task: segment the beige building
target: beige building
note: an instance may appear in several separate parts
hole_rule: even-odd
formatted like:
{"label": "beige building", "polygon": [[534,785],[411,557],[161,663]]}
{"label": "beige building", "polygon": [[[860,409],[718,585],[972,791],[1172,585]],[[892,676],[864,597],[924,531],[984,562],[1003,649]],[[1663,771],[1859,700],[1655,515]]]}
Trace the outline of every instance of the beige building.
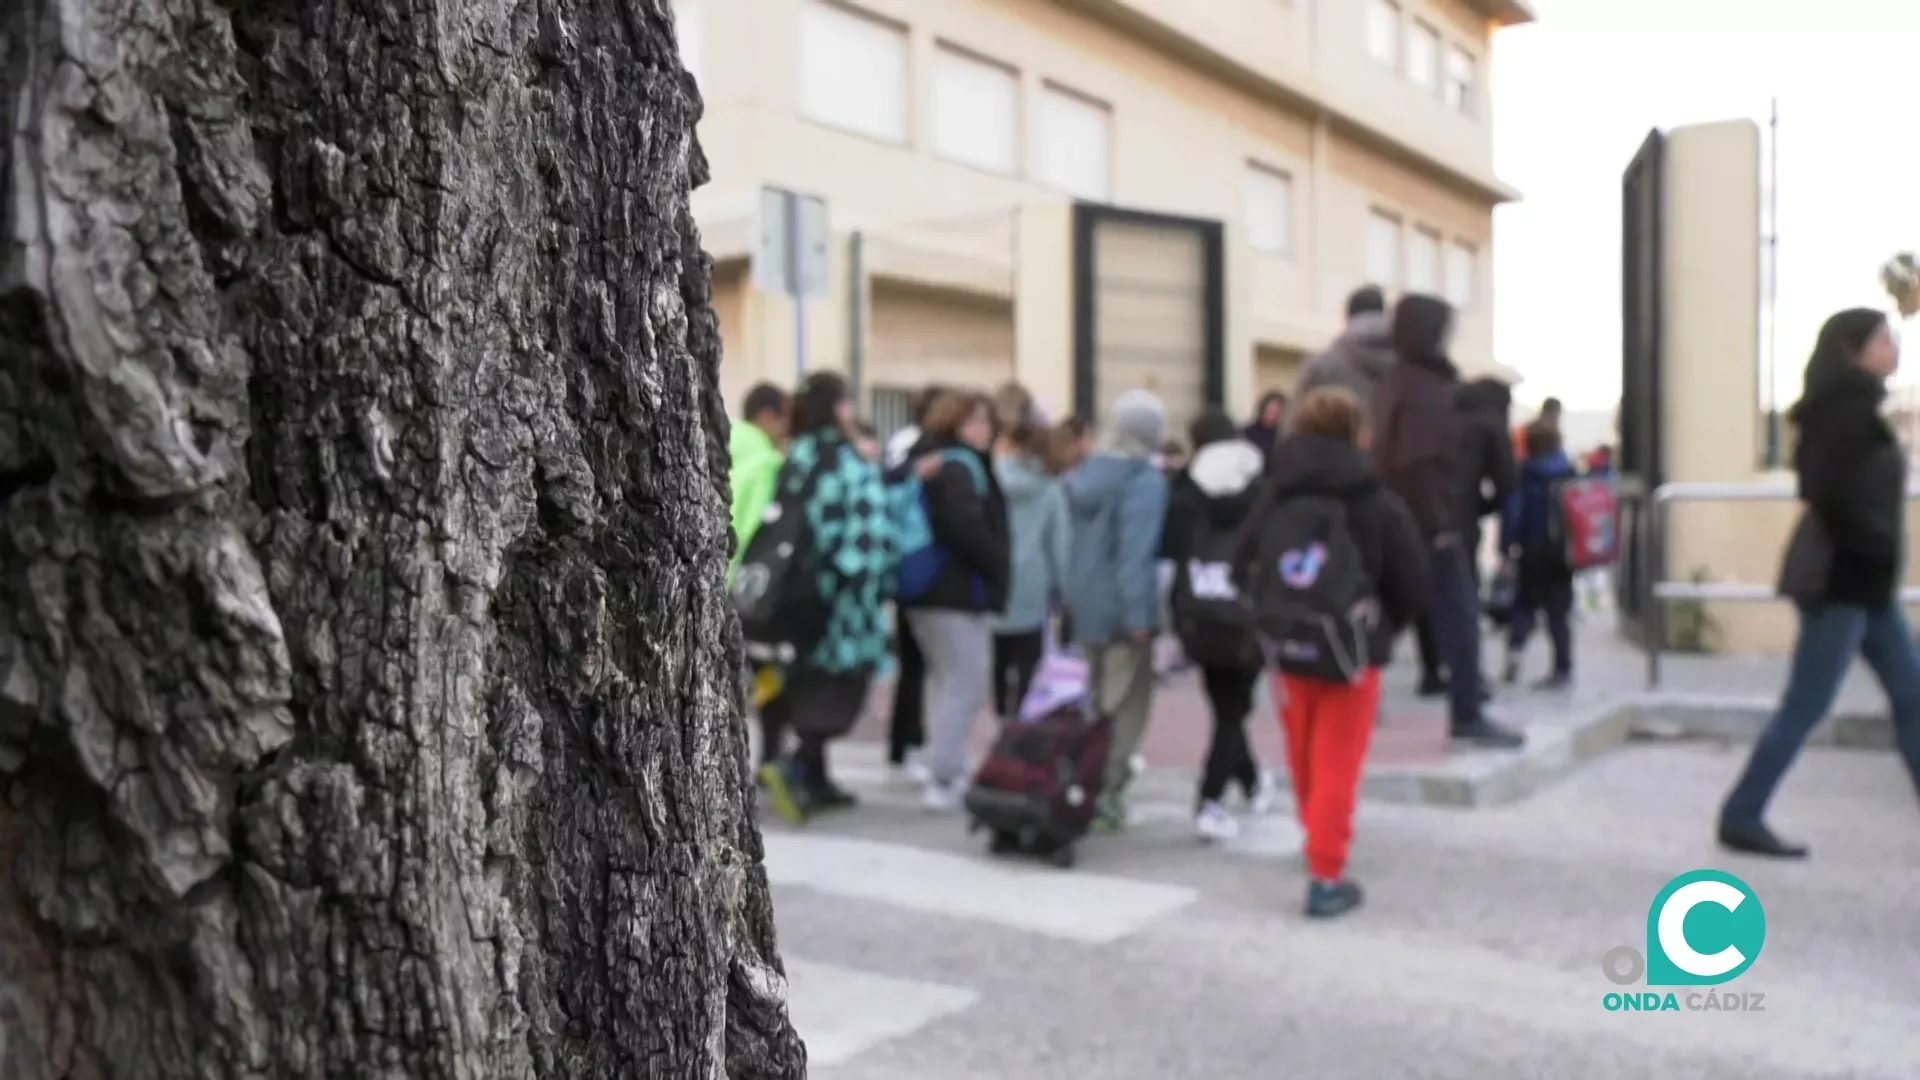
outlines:
{"label": "beige building", "polygon": [[[1517,195],[1493,175],[1487,77],[1494,31],[1532,18],[1526,0],[676,0],[683,52],[707,99],[700,134],[713,174],[694,204],[716,266],[716,301],[727,351],[721,373],[730,409],[757,379],[790,384],[804,367],[845,371],[882,426],[896,421],[911,391],[932,381],[983,386],[1018,377],[1056,409],[1092,413],[1125,388],[1153,386],[1180,420],[1211,399],[1244,413],[1262,390],[1291,387],[1301,361],[1338,331],[1345,294],[1362,283],[1448,295],[1463,310],[1455,350],[1464,368],[1514,377],[1492,361],[1491,213]],[[756,261],[768,185],[820,198],[827,203],[826,284],[800,314]]]}

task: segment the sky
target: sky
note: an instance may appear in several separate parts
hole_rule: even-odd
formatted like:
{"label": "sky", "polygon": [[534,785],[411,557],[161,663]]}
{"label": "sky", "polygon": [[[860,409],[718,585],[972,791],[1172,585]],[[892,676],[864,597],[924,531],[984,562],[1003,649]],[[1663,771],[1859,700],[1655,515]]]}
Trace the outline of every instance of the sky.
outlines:
{"label": "sky", "polygon": [[[1650,129],[1745,117],[1766,126],[1771,98],[1779,98],[1777,401],[1789,403],[1821,320],[1840,307],[1890,305],[1876,278],[1879,265],[1897,251],[1920,248],[1920,141],[1911,133],[1920,42],[1920,3],[1915,0],[1744,0],[1535,0],[1540,22],[1498,33],[1491,76],[1497,173],[1523,192],[1523,201],[1495,211],[1495,355],[1527,376],[1516,395],[1529,402],[1557,394],[1572,409],[1610,409],[1619,399],[1621,173]],[[1919,360],[1909,365],[1902,380],[1920,384]]]}

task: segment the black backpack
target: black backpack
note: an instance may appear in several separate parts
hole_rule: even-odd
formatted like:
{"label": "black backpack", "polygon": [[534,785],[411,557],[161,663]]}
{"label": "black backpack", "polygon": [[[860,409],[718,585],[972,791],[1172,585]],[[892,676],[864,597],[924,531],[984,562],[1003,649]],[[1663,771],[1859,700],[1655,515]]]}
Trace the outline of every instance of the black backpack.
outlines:
{"label": "black backpack", "polygon": [[1256,668],[1262,665],[1262,657],[1255,631],[1253,611],[1241,587],[1243,574],[1234,563],[1236,533],[1215,527],[1211,520],[1203,517],[1196,526],[1186,558],[1176,564],[1170,600],[1173,628],[1187,658],[1203,668]]}
{"label": "black backpack", "polygon": [[756,665],[790,666],[810,655],[824,639],[831,611],[819,588],[819,561],[805,517],[806,490],[791,492],[781,482],[776,498],[770,501],[733,575],[729,591],[740,621],[748,659]]}
{"label": "black backpack", "polygon": [[1335,683],[1351,683],[1359,679],[1371,664],[1370,639],[1380,619],[1376,590],[1350,526],[1346,500],[1316,494],[1287,497],[1274,506],[1260,530],[1258,556],[1248,581],[1256,629],[1272,663],[1283,672]]}

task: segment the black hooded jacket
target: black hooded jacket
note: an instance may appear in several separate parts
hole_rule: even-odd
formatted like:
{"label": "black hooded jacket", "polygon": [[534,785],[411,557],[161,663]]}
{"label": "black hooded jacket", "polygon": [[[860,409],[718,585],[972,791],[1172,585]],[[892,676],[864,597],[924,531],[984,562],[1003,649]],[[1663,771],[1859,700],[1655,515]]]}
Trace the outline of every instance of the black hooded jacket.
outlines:
{"label": "black hooded jacket", "polygon": [[[1892,602],[1899,586],[1904,558],[1906,461],[1894,432],[1879,410],[1887,392],[1880,378],[1851,366],[1810,390],[1789,416],[1799,430],[1794,456],[1799,496],[1823,528],[1831,546],[1831,565],[1825,568],[1788,567],[1786,572],[1825,582],[1825,588],[1802,598],[1879,609]],[[1787,559],[1808,557],[1795,546]]]}
{"label": "black hooded jacket", "polygon": [[1507,424],[1511,409],[1511,390],[1497,379],[1478,379],[1460,386],[1454,395],[1460,426],[1461,444],[1458,462],[1462,521],[1472,549],[1477,548],[1481,522],[1486,516],[1502,512],[1517,482],[1517,469]]}
{"label": "black hooded jacket", "polygon": [[1373,461],[1381,482],[1404,501],[1423,537],[1430,542],[1443,535],[1461,533],[1459,459],[1462,438],[1453,396],[1459,372],[1445,354],[1445,344],[1454,314],[1450,305],[1435,297],[1417,294],[1403,298],[1394,311],[1392,337],[1397,359],[1379,387],[1374,407]]}
{"label": "black hooded jacket", "polygon": [[[951,450],[978,455],[987,481],[984,496],[976,487],[970,470],[958,462],[948,462],[924,483],[928,516],[935,540],[950,554],[927,593],[908,607],[996,614],[1005,609],[1011,577],[1011,545],[1007,502],[988,457],[958,443],[927,437],[917,443],[907,461],[893,475],[903,475],[927,455]],[[973,586],[976,577],[986,587],[982,596]]]}
{"label": "black hooded jacket", "polygon": [[1297,495],[1339,496],[1348,506],[1348,523],[1370,579],[1374,584],[1384,618],[1369,643],[1372,666],[1388,663],[1394,638],[1423,613],[1428,600],[1427,551],[1402,500],[1383,486],[1360,451],[1348,443],[1311,435],[1288,435],[1277,445],[1269,465],[1269,477],[1260,497],[1248,513],[1236,547],[1242,566],[1254,558],[1266,517],[1275,505]]}

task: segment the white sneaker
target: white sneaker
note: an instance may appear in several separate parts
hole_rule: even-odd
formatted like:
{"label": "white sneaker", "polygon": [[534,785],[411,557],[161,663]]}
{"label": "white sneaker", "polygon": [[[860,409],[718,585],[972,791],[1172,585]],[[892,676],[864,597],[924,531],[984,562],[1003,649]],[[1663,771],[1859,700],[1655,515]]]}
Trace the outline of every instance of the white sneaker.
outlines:
{"label": "white sneaker", "polygon": [[1271,812],[1273,806],[1275,785],[1272,774],[1264,769],[1258,773],[1258,779],[1254,789],[1246,794],[1246,806],[1248,814],[1257,815],[1265,815]]}
{"label": "white sneaker", "polygon": [[930,811],[943,813],[955,811],[963,804],[966,788],[965,781],[960,781],[944,784],[928,779],[923,798],[923,805]]}
{"label": "white sneaker", "polygon": [[1239,834],[1239,824],[1220,802],[1207,802],[1202,806],[1195,819],[1195,833],[1203,842],[1216,843],[1234,840]]}
{"label": "white sneaker", "polygon": [[929,769],[918,754],[914,753],[909,755],[905,761],[889,766],[891,778],[895,783],[910,785],[923,785],[930,782],[931,776]]}

